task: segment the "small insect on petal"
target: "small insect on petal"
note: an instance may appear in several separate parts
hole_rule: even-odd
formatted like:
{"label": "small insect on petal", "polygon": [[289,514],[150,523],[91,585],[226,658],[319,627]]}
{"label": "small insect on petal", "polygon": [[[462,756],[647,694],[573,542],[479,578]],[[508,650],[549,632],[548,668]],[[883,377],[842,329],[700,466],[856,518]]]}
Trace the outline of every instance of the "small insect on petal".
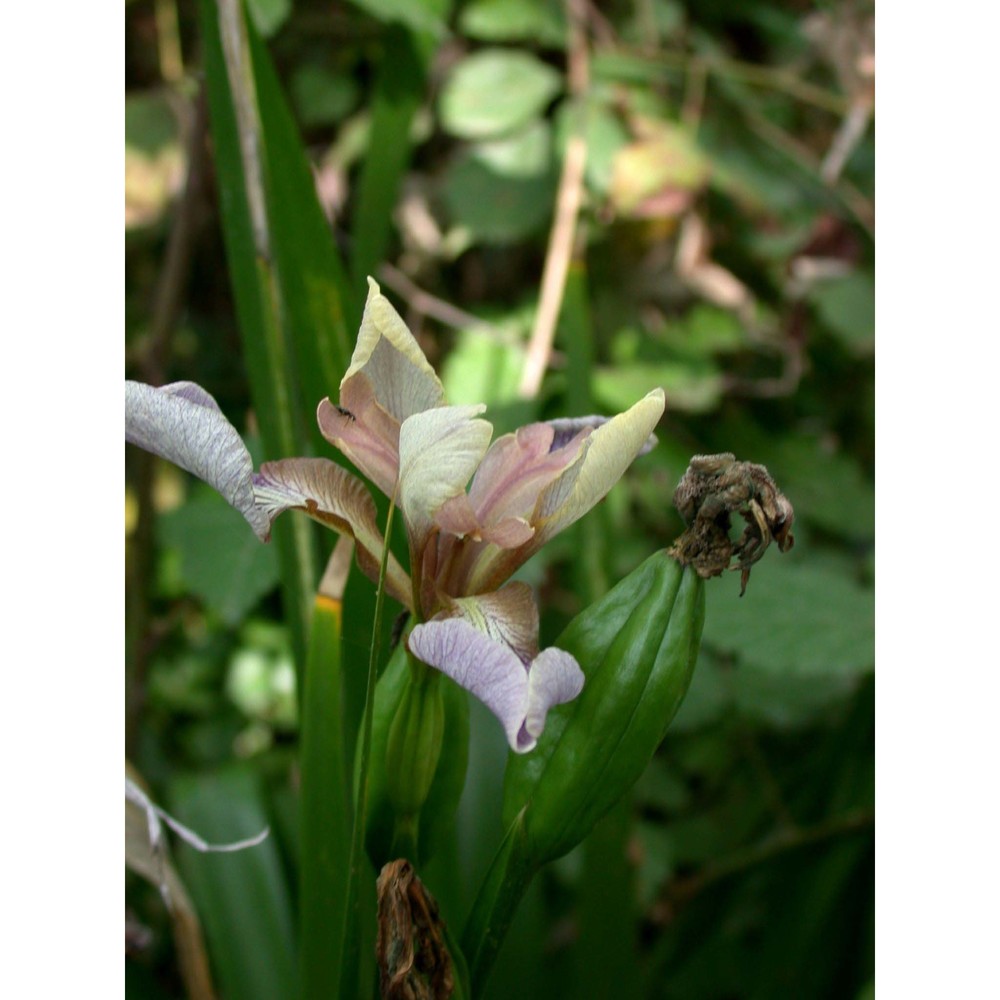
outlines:
{"label": "small insect on petal", "polygon": [[335,408],[341,416],[353,423],[356,422],[356,417],[351,411],[336,404]]}

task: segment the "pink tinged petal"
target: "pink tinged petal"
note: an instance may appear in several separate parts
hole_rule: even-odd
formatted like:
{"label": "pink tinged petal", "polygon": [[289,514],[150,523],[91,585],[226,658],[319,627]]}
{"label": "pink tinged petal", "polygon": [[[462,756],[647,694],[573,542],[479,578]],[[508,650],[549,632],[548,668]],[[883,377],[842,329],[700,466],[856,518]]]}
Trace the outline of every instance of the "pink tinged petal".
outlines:
{"label": "pink tinged petal", "polygon": [[574,700],[583,689],[584,675],[573,655],[553,646],[542,651],[532,662],[528,677],[528,701],[523,731],[518,738],[531,741],[527,749],[531,749],[542,734],[549,708]]}
{"label": "pink tinged petal", "polygon": [[267,515],[256,506],[252,482],[253,468],[251,457],[237,431],[222,413],[213,397],[194,382],[178,382],[159,388],[126,380],[126,440],[170,461],[207,482],[241,513],[263,542],[269,537],[270,525]]}
{"label": "pink tinged petal", "polygon": [[469,492],[469,499],[483,525],[495,524],[506,518],[529,519],[541,491],[574,460],[588,431],[581,434],[577,440],[563,442],[561,447],[555,448],[553,425],[546,423],[535,423],[500,438],[491,446],[477,472]]}
{"label": "pink tinged petal", "polygon": [[467,495],[463,493],[446,501],[434,516],[435,523],[442,531],[461,538],[468,537],[473,540],[490,542],[502,548],[514,548],[525,543],[534,533],[534,528],[522,517],[504,517],[494,524],[485,525],[481,523]]}
{"label": "pink tinged petal", "polygon": [[[357,544],[357,561],[363,572],[375,582],[378,578],[384,538],[377,528],[375,503],[363,483],[331,460],[319,458],[292,458],[264,464],[254,479],[254,491],[257,503],[272,523],[279,514],[290,509],[301,510],[314,519],[355,540]],[[409,578],[390,553],[387,569],[386,589],[398,601],[413,610]]]}
{"label": "pink tinged petal", "polygon": [[341,450],[366,477],[389,497],[394,492],[398,471],[399,421],[384,411],[376,402],[371,384],[364,374],[358,373],[342,385],[339,407],[326,398],[318,405],[317,418],[320,429],[325,438]]}
{"label": "pink tinged petal", "polygon": [[397,312],[381,293],[377,283],[369,277],[369,293],[352,361],[341,384],[342,393],[347,382],[358,372],[363,372],[370,382],[378,405],[399,422],[416,413],[438,406],[443,400],[444,393],[440,382],[416,341]]}
{"label": "pink tinged petal", "polygon": [[401,424],[399,444],[400,464],[398,502],[406,521],[412,546],[419,552],[434,525],[434,515],[448,499],[464,493],[466,485],[485,453],[492,434],[492,426],[487,421],[474,418],[485,410],[485,405],[471,406],[444,406],[413,415]]}
{"label": "pink tinged petal", "polygon": [[[408,640],[411,652],[425,663],[440,670],[479,699],[500,721],[512,749],[519,753],[526,753],[535,746],[543,728],[548,709],[553,705],[570,700],[582,690],[583,674],[573,657],[559,650],[545,650],[527,667],[509,647],[490,638],[462,619],[454,618],[443,621],[434,621],[415,626]],[[530,678],[537,668],[540,674],[535,681]]]}

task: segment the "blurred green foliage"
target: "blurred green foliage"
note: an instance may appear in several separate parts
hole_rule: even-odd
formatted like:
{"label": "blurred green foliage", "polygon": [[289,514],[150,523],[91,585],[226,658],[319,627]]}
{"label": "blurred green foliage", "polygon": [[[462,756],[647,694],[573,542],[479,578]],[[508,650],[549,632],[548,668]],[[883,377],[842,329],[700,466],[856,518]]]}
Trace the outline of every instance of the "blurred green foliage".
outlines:
{"label": "blurred green foliage", "polygon": [[[280,285],[303,353],[314,318],[334,304],[323,334],[334,344],[345,315],[355,321],[367,292],[357,272],[372,269],[443,375],[451,402],[487,401],[497,434],[535,418],[620,410],[657,384],[668,394],[658,443],[582,526],[549,546],[520,574],[539,589],[544,645],[576,612],[680,531],[669,498],[691,454],[726,451],[766,464],[797,510],[795,550],[757,565],[743,599],[734,574],[708,583],[704,644],[690,694],[646,775],[582,847],[545,870],[532,887],[494,972],[489,996],[624,996],[696,998],[847,997],[868,995],[873,977],[874,141],[871,123],[852,134],[843,123],[872,113],[873,9],[863,3],[621,2],[584,7],[587,87],[571,82],[567,4],[488,0],[459,3],[256,1],[248,5],[278,82],[260,100],[267,120],[283,123],[280,93],[293,113],[327,223],[287,195],[300,177],[290,129],[269,152],[278,250],[302,262]],[[177,858],[203,923],[218,993],[231,999],[294,995],[298,772],[293,660],[301,640],[285,617],[278,559],[220,499],[131,449],[127,456],[127,752],[158,799],[211,840],[238,839],[270,822],[273,833],[261,855]],[[230,189],[204,106],[205,43],[195,0],[137,0],[126,7],[126,374],[152,384],[190,378],[209,389],[238,428],[267,441],[273,417],[253,401],[223,229]],[[499,815],[505,744],[493,720],[473,704],[470,774],[455,836],[423,875],[451,928],[460,928],[501,834]],[[587,146],[572,282],[543,389],[533,400],[517,396],[566,150],[576,130]],[[152,942],[127,958],[128,997],[184,996],[168,920],[156,891],[130,878],[126,902]],[[304,352],[289,386],[303,447],[326,455],[308,420],[320,392],[335,395],[341,344],[312,361]],[[345,746],[352,748],[371,607],[349,590],[345,615]],[[321,556],[333,538],[315,538]]]}

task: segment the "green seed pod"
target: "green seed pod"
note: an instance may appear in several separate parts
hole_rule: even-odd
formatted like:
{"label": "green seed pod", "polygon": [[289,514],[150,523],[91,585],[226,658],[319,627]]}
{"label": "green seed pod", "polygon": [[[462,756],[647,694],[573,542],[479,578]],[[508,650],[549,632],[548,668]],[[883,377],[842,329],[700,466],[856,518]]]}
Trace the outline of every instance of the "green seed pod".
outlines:
{"label": "green seed pod", "polygon": [[403,856],[420,865],[434,853],[453,823],[466,775],[469,731],[467,696],[463,690],[444,676],[419,664],[413,670],[403,644],[399,644],[376,687],[373,722],[365,848],[377,870],[390,860]]}
{"label": "green seed pod", "polygon": [[652,556],[606,595],[575,618],[555,644],[575,656],[587,678],[579,698],[550,712],[543,735],[533,753],[510,757],[505,777],[504,822],[507,827],[522,813],[524,860],[537,865],[565,854],[585,838],[599,818],[635,783],[649,762],[688,689],[698,653],[704,617],[704,580],[662,551]]}

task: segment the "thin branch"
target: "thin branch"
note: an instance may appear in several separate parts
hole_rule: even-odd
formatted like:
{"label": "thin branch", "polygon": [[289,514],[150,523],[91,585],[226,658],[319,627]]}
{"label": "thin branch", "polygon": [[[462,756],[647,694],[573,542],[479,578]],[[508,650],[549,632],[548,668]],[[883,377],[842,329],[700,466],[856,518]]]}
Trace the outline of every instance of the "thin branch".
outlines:
{"label": "thin branch", "polygon": [[[808,172],[813,173],[822,181],[821,173],[822,165],[818,157],[805,145],[774,124],[759,112],[744,105],[739,105],[749,126],[758,136],[791,159]],[[870,237],[874,240],[874,223],[875,211],[873,203],[861,192],[842,177],[835,185],[828,185]]]}
{"label": "thin branch", "polygon": [[556,326],[564,294],[566,279],[573,248],[576,224],[582,198],[586,148],[583,96],[589,84],[589,57],[584,27],[586,8],[582,0],[566,0],[567,18],[569,26],[569,52],[568,80],[570,93],[576,100],[576,121],[574,131],[567,144],[557,197],[555,217],[551,231],[542,278],[539,304],[518,392],[523,398],[532,398],[537,395],[551,355]]}

